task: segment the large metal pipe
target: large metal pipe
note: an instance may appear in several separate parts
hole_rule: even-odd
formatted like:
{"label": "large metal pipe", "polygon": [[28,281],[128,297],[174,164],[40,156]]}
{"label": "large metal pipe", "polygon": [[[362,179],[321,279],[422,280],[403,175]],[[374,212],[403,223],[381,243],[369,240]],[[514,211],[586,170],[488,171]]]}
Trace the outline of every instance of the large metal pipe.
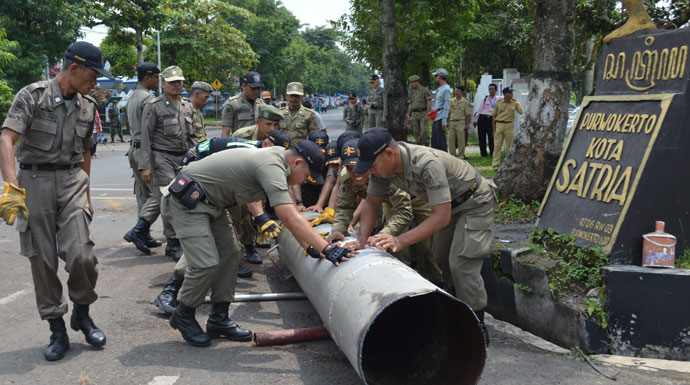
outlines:
{"label": "large metal pipe", "polygon": [[[419,385],[424,384],[477,384],[486,360],[486,351],[477,318],[469,306],[445,292],[387,253],[371,248],[361,249],[359,255],[336,267],[327,261],[305,257],[303,249],[288,230],[284,229],[278,238],[280,256],[291,271],[319,315],[332,338],[348,359],[365,384]],[[315,227],[316,232],[329,232],[332,225],[326,224]]]}

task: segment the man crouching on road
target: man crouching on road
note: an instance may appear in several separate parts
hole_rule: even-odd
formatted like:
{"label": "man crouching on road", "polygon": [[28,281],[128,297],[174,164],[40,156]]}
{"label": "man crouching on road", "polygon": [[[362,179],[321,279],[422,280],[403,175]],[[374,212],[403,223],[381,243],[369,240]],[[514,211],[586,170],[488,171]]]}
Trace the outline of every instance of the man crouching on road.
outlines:
{"label": "man crouching on road", "polygon": [[[311,250],[320,250],[325,258],[337,265],[356,253],[337,246],[330,245],[315,232],[310,225],[298,212],[289,194],[289,186],[303,183],[310,174],[317,180],[322,179],[321,170],[324,160],[322,152],[316,144],[302,139],[292,148],[274,147],[262,149],[241,149],[220,152],[190,164],[181,170],[169,186],[162,202],[163,214],[168,216],[180,240],[188,266],[179,296],[179,304],[169,322],[174,329],[179,329],[185,341],[194,346],[208,346],[211,338],[226,337],[235,341],[249,341],[253,332],[238,326],[228,318],[229,305],[234,296],[237,271],[241,250],[234,228],[225,209],[268,198],[277,215],[299,242],[309,245]],[[202,330],[195,317],[196,309],[203,301],[210,288],[211,292],[212,309],[206,325],[206,333]]]}

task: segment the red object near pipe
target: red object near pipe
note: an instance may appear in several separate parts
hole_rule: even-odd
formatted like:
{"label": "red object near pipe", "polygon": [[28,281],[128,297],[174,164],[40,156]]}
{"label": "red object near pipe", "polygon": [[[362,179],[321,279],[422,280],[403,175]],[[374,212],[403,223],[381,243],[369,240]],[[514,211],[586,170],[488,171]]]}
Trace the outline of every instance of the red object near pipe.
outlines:
{"label": "red object near pipe", "polygon": [[326,328],[322,326],[318,327],[278,330],[262,332],[256,332],[254,335],[254,341],[257,346],[264,346],[284,344],[330,339],[331,337]]}

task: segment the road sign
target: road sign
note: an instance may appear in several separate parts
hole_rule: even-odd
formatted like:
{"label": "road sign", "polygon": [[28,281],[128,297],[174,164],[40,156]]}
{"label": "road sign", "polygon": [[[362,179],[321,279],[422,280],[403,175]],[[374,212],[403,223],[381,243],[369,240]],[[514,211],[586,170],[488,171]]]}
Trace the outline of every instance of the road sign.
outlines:
{"label": "road sign", "polygon": [[217,79],[216,78],[212,84],[213,88],[216,90],[220,89],[222,87],[222,83]]}

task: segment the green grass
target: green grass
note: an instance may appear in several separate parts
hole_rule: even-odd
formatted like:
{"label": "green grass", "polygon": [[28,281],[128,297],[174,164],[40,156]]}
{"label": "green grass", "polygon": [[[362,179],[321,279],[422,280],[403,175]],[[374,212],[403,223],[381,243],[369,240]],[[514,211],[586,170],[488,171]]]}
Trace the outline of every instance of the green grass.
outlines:
{"label": "green grass", "polygon": [[508,199],[499,201],[495,211],[495,222],[505,224],[519,222],[528,222],[536,219],[536,215],[540,206],[540,202],[534,201],[528,204],[524,202],[512,195]]}
{"label": "green grass", "polygon": [[675,262],[675,266],[678,268],[690,269],[690,248],[686,248],[683,253],[679,255]]}
{"label": "green grass", "polygon": [[221,119],[216,119],[213,117],[207,117],[209,118],[204,118],[204,122],[208,125],[218,125],[221,121]]}
{"label": "green grass", "polygon": [[[496,171],[494,171],[491,165],[492,161],[492,156],[482,157],[480,153],[468,153],[466,150],[466,157],[468,158],[468,162],[472,164],[480,173],[483,177],[488,178],[494,178],[496,175]],[[505,156],[505,154],[502,154],[502,160]]]}

